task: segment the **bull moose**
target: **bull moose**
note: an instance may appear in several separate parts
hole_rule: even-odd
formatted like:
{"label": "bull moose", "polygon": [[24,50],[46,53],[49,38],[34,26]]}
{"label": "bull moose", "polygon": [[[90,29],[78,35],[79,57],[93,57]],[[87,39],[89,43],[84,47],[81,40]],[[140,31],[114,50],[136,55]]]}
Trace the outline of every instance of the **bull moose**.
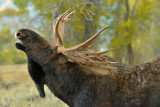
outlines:
{"label": "bull moose", "polygon": [[64,102],[71,107],[160,107],[160,58],[150,62],[144,64],[134,65],[129,65],[121,63],[103,54],[113,49],[111,49],[101,52],[97,52],[90,50],[91,44],[99,35],[103,31],[109,26],[105,27],[85,42],[70,48],[65,48],[63,44],[63,39],[65,24],[69,21],[69,17],[73,12],[69,13],[67,10],[66,12],[58,16],[54,22],[53,26],[54,36],[54,44],[47,40],[41,37],[40,35],[33,31],[28,29],[22,29],[18,30],[15,34],[16,38],[20,40],[16,44],[16,48],[25,52],[28,58],[28,68],[30,75],[34,81],[36,85],[41,97],[45,97],[44,88],[44,83],[49,88],[52,93]]}

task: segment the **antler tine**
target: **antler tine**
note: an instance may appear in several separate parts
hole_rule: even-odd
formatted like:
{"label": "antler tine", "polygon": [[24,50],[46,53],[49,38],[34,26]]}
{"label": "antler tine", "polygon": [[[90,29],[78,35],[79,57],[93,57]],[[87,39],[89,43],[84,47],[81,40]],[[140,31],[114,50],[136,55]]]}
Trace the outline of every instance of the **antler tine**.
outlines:
{"label": "antler tine", "polygon": [[54,21],[53,27],[54,37],[54,44],[57,46],[58,45],[57,40],[57,36],[55,32],[55,28],[57,24],[56,21],[57,23],[57,19],[61,16],[58,16]]}
{"label": "antler tine", "polygon": [[113,48],[100,52],[90,52],[95,55],[100,55],[108,52],[109,51],[113,50],[115,48]]}
{"label": "antler tine", "polygon": [[55,25],[54,30],[55,38],[54,38],[56,45],[57,43],[57,38],[59,41],[61,43],[59,44],[63,46],[63,41],[61,36],[60,35],[58,30],[59,26],[59,21],[64,17],[62,16],[66,16],[66,13],[67,15],[69,10],[66,11],[66,12],[61,15],[58,16],[55,21]]}
{"label": "antler tine", "polygon": [[100,34],[102,32],[107,28],[110,26],[108,25],[102,29],[93,36],[86,41],[80,44],[70,48],[65,49],[68,50],[75,50],[79,48],[86,48],[86,46],[90,45]]}
{"label": "antler tine", "polygon": [[75,11],[76,10],[73,11],[67,15],[64,19],[64,20],[68,20],[68,17],[74,13]]}
{"label": "antler tine", "polygon": [[57,39],[59,38],[59,34],[58,36],[56,30],[58,27],[58,22],[61,16],[63,16],[67,11],[65,13],[61,15],[61,13],[55,20],[53,26],[54,37],[54,41],[55,45],[59,46],[58,45]]}
{"label": "antler tine", "polygon": [[[60,46],[65,46],[63,45],[63,35],[64,35],[64,28],[66,23],[69,21],[69,18],[68,18],[70,15],[72,15],[75,11],[72,11],[71,13],[68,14],[68,12],[66,12],[67,13],[63,15],[60,21],[63,21],[58,24],[62,24],[63,26],[58,27],[60,28],[60,31],[58,31],[59,34],[62,42],[61,42],[62,44]],[[59,33],[59,32],[61,32]],[[69,10],[68,10],[69,11]],[[60,28],[61,27],[61,28]],[[58,29],[59,30],[59,29]],[[60,34],[61,33],[61,34]]]}
{"label": "antler tine", "polygon": [[[58,15],[60,16],[56,18],[55,22],[53,27],[55,36],[54,41],[55,39],[55,44],[57,44],[57,38],[59,40],[60,46],[63,46],[63,35],[65,23],[69,20],[68,17],[76,11],[74,11],[68,14],[68,10],[69,11],[68,9],[66,12],[61,15]],[[60,30],[58,29],[63,29],[63,31],[58,31]],[[59,33],[61,32],[61,34]]]}

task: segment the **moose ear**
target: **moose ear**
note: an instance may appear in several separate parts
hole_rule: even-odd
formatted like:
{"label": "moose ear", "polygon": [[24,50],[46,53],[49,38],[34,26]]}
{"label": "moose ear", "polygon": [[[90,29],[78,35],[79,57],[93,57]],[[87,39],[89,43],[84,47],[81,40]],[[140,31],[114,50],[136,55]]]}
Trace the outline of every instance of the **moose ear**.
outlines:
{"label": "moose ear", "polygon": [[22,44],[17,42],[16,44],[15,42],[15,47],[19,50],[25,51],[23,50],[25,50],[25,46]]}

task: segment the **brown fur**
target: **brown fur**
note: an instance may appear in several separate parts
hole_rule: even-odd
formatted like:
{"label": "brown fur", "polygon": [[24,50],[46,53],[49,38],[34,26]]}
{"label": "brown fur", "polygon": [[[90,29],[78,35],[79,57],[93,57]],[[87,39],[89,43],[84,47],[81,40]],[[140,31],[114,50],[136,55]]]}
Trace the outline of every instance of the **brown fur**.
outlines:
{"label": "brown fur", "polygon": [[[134,66],[124,64],[120,63],[115,64],[114,66],[118,71],[110,75],[100,76],[93,74],[89,74],[87,70],[76,63],[68,61],[70,60],[62,54],[57,54],[56,49],[58,48],[50,42],[46,40],[41,37],[36,33],[30,30],[26,29],[22,29],[17,31],[24,35],[28,36],[27,38],[23,38],[26,36],[21,36],[18,38],[22,41],[21,45],[25,46],[25,51],[29,57],[42,67],[45,74],[45,83],[54,95],[56,96],[66,103],[71,107],[160,107],[160,59],[155,60],[151,62]],[[105,58],[110,61],[115,61],[111,58],[107,57]]]}

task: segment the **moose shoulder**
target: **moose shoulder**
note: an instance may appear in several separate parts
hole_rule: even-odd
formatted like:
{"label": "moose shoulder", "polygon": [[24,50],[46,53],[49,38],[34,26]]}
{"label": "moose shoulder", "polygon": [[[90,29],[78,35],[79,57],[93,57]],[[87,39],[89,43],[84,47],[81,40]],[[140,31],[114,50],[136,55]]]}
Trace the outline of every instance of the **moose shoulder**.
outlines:
{"label": "moose shoulder", "polygon": [[63,31],[65,24],[68,20],[68,18],[73,12],[68,15],[68,11],[61,15],[55,20],[53,28],[54,32],[54,44],[44,39],[36,33],[28,29],[22,29],[16,32],[16,36],[21,42],[18,43],[25,47],[25,52],[28,56],[30,58],[40,66],[45,74],[44,80],[46,84],[53,94],[69,105],[71,107],[156,107],[160,106],[160,59],[144,64],[133,66],[115,62],[112,58],[100,55],[110,50],[99,52],[95,52],[90,50],[90,45],[93,41],[101,32],[107,28],[107,27],[101,30],[88,40],[78,45],[71,48],[64,48],[63,43],[63,37],[64,31]]}

